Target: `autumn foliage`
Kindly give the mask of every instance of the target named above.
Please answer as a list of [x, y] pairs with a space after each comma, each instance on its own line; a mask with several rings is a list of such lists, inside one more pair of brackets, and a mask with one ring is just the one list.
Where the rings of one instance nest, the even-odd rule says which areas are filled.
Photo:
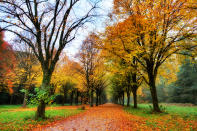
[[[153, 106], [155, 111], [160, 112], [157, 95], [156, 86], [156, 79], [158, 75], [160, 67], [163, 64], [174, 54], [176, 54], [184, 50], [189, 49], [196, 47], [196, 29], [197, 27], [196, 10], [191, 9], [190, 6], [196, 1], [190, 0], [153, 0], [155, 1], [149, 0], [144, 1], [138, 0], [114, 0], [114, 6], [112, 14], [110, 16], [113, 21], [111, 25], [107, 26], [105, 33], [103, 35], [103, 43], [100, 43], [100, 48], [104, 49], [110, 54], [119, 58], [124, 59], [128, 63], [132, 65], [141, 75], [145, 83], [149, 86], [153, 101]], [[135, 66], [131, 64], [134, 56], [139, 65], [140, 66]], [[186, 44], [185, 40], [191, 43], [190, 44]]]
[[10, 45], [5, 41], [4, 40], [4, 33], [2, 32], [0, 32], [0, 80], [1, 86], [0, 84], [0, 89], [4, 88], [5, 86], [9, 87], [7, 88], [11, 95], [13, 92], [12, 87], [13, 85], [13, 81], [12, 83], [11, 77], [13, 77], [13, 71], [16, 63], [15, 58], [14, 52], [13, 51], [11, 45]]

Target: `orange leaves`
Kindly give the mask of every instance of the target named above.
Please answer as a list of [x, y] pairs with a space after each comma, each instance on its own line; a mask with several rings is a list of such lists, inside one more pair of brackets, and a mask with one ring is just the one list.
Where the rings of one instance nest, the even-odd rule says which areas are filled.
[[[152, 60], [154, 64], [158, 64], [162, 63], [170, 56], [174, 53], [178, 52], [179, 50], [183, 50], [185, 44], [184, 39], [188, 38], [188, 42], [190, 38], [195, 38], [196, 33], [195, 28], [197, 27], [196, 16], [193, 16], [197, 13], [195, 9], [192, 13], [188, 13], [193, 9], [187, 7], [195, 2], [192, 0], [174, 0], [176, 1], [168, 0], [154, 0], [156, 1], [148, 0], [144, 1], [132, 0], [114, 0], [114, 12], [113, 12], [115, 16], [125, 16], [117, 19], [113, 25], [107, 27], [103, 38], [103, 42], [102, 46], [104, 50], [107, 50], [108, 54], [114, 57], [118, 57], [127, 61], [127, 62], [131, 61], [133, 56], [137, 57], [141, 62], [142, 65], [146, 65], [145, 61]], [[187, 49], [193, 45], [191, 41]]]
[[0, 32], [0, 82], [2, 86], [3, 84], [3, 87], [0, 87], [1, 88], [8, 87], [9, 92], [12, 93], [13, 93], [13, 91], [11, 87], [12, 87], [12, 80], [11, 80], [13, 77], [13, 71], [15, 67], [16, 62], [15, 57], [15, 55], [13, 51], [11, 46], [6, 42], [3, 40], [4, 36], [4, 33], [2, 32]]

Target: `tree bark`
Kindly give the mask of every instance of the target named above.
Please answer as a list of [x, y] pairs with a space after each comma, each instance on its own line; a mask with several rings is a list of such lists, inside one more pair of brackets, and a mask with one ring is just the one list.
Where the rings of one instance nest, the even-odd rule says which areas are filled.
[[133, 93], [133, 96], [134, 108], [137, 108], [137, 90], [135, 90], [131, 93]]
[[93, 89], [91, 89], [91, 93], [90, 100], [90, 107], [93, 107]]
[[45, 119], [45, 112], [46, 102], [45, 104], [44, 100], [41, 100], [37, 108], [36, 116], [36, 120], [39, 118]]
[[13, 102], [13, 94], [9, 95], [11, 96], [10, 101], [10, 106]]
[[[45, 100], [41, 99], [38, 105], [35, 118], [37, 119], [40, 118], [45, 119], [45, 109], [46, 105]], [[44, 89], [46, 89], [49, 85], [50, 87], [50, 82], [52, 74], [49, 70], [46, 71], [45, 69], [43, 72], [43, 78], [42, 83], [41, 90]]]
[[[156, 76], [156, 72], [158, 71], [155, 71], [155, 73], [153, 73], [153, 68], [152, 70], [148, 72], [149, 81], [149, 85], [152, 98], [153, 107], [153, 111], [156, 112], [161, 112], [160, 108], [159, 107], [157, 93], [155, 84]], [[158, 69], [154, 69], [156, 70]]]
[[96, 92], [96, 106], [100, 105], [99, 104], [99, 95], [97, 90]]
[[63, 94], [63, 100], [62, 105], [64, 106], [66, 99], [67, 96], [65, 91]]
[[131, 106], [130, 105], [130, 91], [127, 91], [127, 107]]
[[75, 104], [78, 105], [78, 101], [79, 93], [80, 92], [76, 91]]
[[73, 103], [73, 94], [74, 94], [72, 90], [70, 97], [70, 105], [74, 104]]
[[122, 104], [124, 107], [124, 91], [122, 94]]
[[153, 106], [153, 111], [157, 112], [161, 112], [161, 111], [159, 107], [158, 101], [156, 88], [155, 83], [151, 83], [151, 85], [150, 89], [152, 98]]
[[122, 104], [122, 97], [121, 99], [122, 96], [118, 98], [118, 102], [121, 106]]
[[27, 91], [25, 91], [24, 96], [23, 102], [23, 106], [21, 107], [26, 108], [27, 102], [27, 98], [28, 94], [27, 96]]
[[98, 101], [100, 102], [98, 102], [100, 106], [102, 103], [101, 92], [99, 92], [98, 95]]

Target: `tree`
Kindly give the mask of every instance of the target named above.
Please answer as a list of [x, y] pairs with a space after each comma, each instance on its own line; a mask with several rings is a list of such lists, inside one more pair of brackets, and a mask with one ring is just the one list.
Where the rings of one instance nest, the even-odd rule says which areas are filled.
[[[22, 87], [22, 90], [21, 90], [24, 94], [23, 107], [26, 107], [29, 91], [29, 89], [37, 84], [36, 81], [39, 75], [40, 76], [41, 76], [40, 69], [41, 69], [40, 65], [38, 61], [34, 55], [31, 49], [26, 43], [23, 43], [19, 40], [21, 39], [15, 39], [15, 45], [14, 45], [16, 52], [15, 50], [15, 54], [17, 62], [17, 63], [14, 70], [15, 77], [13, 78], [15, 82], [14, 81], [15, 86]], [[18, 44], [19, 43], [21, 44]]]
[[[65, 46], [74, 39], [75, 39], [75, 35], [80, 27], [81, 27], [86, 23], [91, 21], [94, 16], [93, 12], [96, 7], [97, 3], [89, 2], [87, 7], [89, 10], [78, 15], [74, 13], [78, 7], [77, 6], [80, 0], [66, 0], [48, 1], [36, 0], [32, 1], [28, 0], [26, 1], [18, 0], [14, 1], [10, 0], [2, 0], [0, 3], [0, 11], [2, 15], [0, 19], [0, 22], [2, 26], [2, 29], [13, 33], [28, 45], [32, 50], [34, 54], [40, 63], [43, 71], [43, 76], [42, 85], [38, 91], [48, 92], [48, 88], [50, 85], [51, 77], [57, 63], [60, 55]], [[36, 114], [36, 118], [45, 118], [45, 107], [47, 102], [45, 98], [49, 96], [45, 93], [46, 95], [41, 96], [45, 96], [40, 98]], [[55, 52], [56, 46], [57, 48]]]
[[24, 94], [23, 107], [26, 107], [27, 101], [29, 90], [29, 88], [36, 84], [36, 78], [40, 75], [40, 66], [38, 62], [34, 56], [31, 52], [27, 46], [27, 50], [24, 52], [19, 52], [21, 51], [16, 52], [16, 58], [18, 62], [14, 71], [15, 77], [14, 76], [15, 84], [17, 84], [19, 86], [23, 86], [23, 90], [22, 91]]
[[177, 75], [177, 80], [174, 84], [174, 88], [175, 88], [172, 94], [172, 100], [173, 102], [182, 103], [190, 103], [197, 104], [196, 102], [197, 88], [197, 81], [196, 83], [197, 75], [197, 68], [195, 63], [192, 63], [192, 60], [187, 58], [187, 60], [186, 58], [180, 68], [180, 70]]
[[[137, 108], [137, 91], [142, 82], [142, 79], [138, 72], [135, 69], [138, 67], [134, 68], [127, 63], [124, 59], [121, 59], [117, 57], [116, 56], [114, 60], [113, 61], [113, 65], [111, 62], [111, 73], [118, 74], [119, 74], [119, 85], [120, 83], [122, 87], [124, 92], [126, 93], [127, 97], [127, 106], [130, 106], [130, 97], [132, 91], [133, 97], [134, 108]], [[133, 60], [133, 64], [136, 64], [137, 67], [137, 63], [134, 63], [135, 61]]]
[[112, 101], [115, 103], [122, 104], [124, 107], [124, 86], [123, 84], [125, 83], [121, 82], [120, 75], [121, 74], [116, 73], [116, 75], [115, 73], [111, 79], [111, 87]]
[[96, 95], [96, 106], [100, 105], [100, 104], [104, 103], [104, 98], [103, 100], [102, 95], [106, 95], [104, 93], [106, 88], [108, 85], [108, 83], [106, 73], [104, 62], [104, 58], [103, 58], [100, 56], [99, 60], [97, 62], [97, 67], [94, 73], [94, 79], [93, 77], [94, 82], [93, 82]]
[[78, 55], [77, 55], [81, 64], [82, 68], [82, 73], [86, 81], [85, 82], [86, 88], [87, 86], [88, 91], [90, 91], [90, 104], [91, 108], [93, 106], [93, 102], [94, 86], [94, 74], [97, 67], [97, 66], [99, 59], [99, 49], [95, 48], [96, 44], [96, 35], [93, 33], [91, 33], [83, 42], [80, 50]]
[[185, 44], [184, 40], [191, 41], [195, 41], [196, 31], [197, 26], [196, 17], [196, 10], [191, 10], [193, 9], [187, 7], [191, 4], [196, 2], [193, 0], [177, 0], [173, 1], [169, 0], [158, 0], [154, 1], [132, 0], [133, 1], [127, 0], [114, 0], [114, 14], [120, 18], [115, 21], [119, 23], [107, 27], [105, 32], [104, 43], [101, 47], [118, 56], [121, 57], [127, 61], [131, 61], [135, 57], [140, 66], [139, 70], [143, 76], [144, 81], [149, 85], [150, 90], [153, 104], [153, 108], [155, 112], [160, 112], [160, 109], [158, 103], [157, 93], [155, 84], [158, 73], [159, 68], [168, 58], [186, 48], [194, 48], [197, 46], [194, 44]]
[[54, 87], [51, 89], [55, 89], [51, 92], [53, 92], [53, 94], [57, 93], [61, 93], [59, 94], [64, 96], [63, 97], [62, 104], [63, 106], [66, 101], [66, 99], [68, 95], [69, 93], [71, 97], [70, 102], [73, 103], [74, 95], [75, 97], [75, 103], [78, 104], [78, 100], [80, 95], [80, 93], [83, 89], [82, 84], [81, 77], [77, 70], [79, 68], [81, 68], [79, 64], [73, 60], [69, 59], [69, 57], [63, 54], [60, 60], [57, 64], [54, 72], [52, 76], [51, 83], [51, 85]]

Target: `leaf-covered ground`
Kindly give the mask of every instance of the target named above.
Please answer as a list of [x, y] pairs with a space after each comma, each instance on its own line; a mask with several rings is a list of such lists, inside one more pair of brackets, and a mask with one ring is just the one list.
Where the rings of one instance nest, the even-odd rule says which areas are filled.
[[63, 131], [61, 130], [70, 131], [130, 131], [130, 130], [134, 131], [136, 130], [149, 131], [153, 130], [164, 131], [170, 130], [171, 131], [197, 131], [197, 107], [195, 106], [192, 107], [184, 106], [166, 105], [165, 109], [165, 113], [157, 114], [151, 114], [150, 109], [150, 105], [146, 104], [139, 104], [139, 109], [134, 109], [131, 107], [123, 107], [119, 105], [111, 104], [105, 104], [98, 107], [91, 108], [88, 106], [84, 107], [87, 109], [83, 112], [82, 110], [78, 110], [81, 106], [56, 106], [47, 107], [46, 116], [49, 118], [46, 120], [42, 120], [36, 121], [32, 118], [34, 117], [36, 108], [34, 106], [29, 108], [24, 109], [19, 106], [0, 106], [0, 130], [17, 130], [33, 130], [38, 131], [42, 130], [53, 131]]
[[49, 131], [63, 131], [61, 130], [70, 131], [129, 131], [142, 130], [146, 131], [157, 130], [186, 130], [190, 131], [197, 130], [197, 121], [195, 120], [183, 119], [182, 117], [176, 116], [169, 114], [160, 115], [156, 117], [153, 114], [153, 117], [141, 116], [137, 114], [137, 115], [124, 111], [122, 106], [117, 105], [113, 104], [106, 104], [98, 107], [94, 107], [81, 114], [69, 117], [64, 120], [59, 122], [55, 122], [46, 126], [43, 126], [39, 128], [33, 129], [36, 131], [42, 130]]
[[122, 130], [126, 131], [130, 130], [139, 129], [140, 124], [141, 125], [141, 129], [147, 130], [148, 128], [145, 124], [145, 120], [144, 120], [137, 116], [131, 115], [125, 112], [121, 106], [112, 104], [106, 104], [98, 107], [94, 107], [81, 114], [71, 117], [59, 123], [54, 123], [51, 125], [49, 125], [46, 127], [34, 129], [37, 130], [58, 131], [64, 130], [67, 131], [76, 131], [74, 130], [81, 131], [115, 131]]

